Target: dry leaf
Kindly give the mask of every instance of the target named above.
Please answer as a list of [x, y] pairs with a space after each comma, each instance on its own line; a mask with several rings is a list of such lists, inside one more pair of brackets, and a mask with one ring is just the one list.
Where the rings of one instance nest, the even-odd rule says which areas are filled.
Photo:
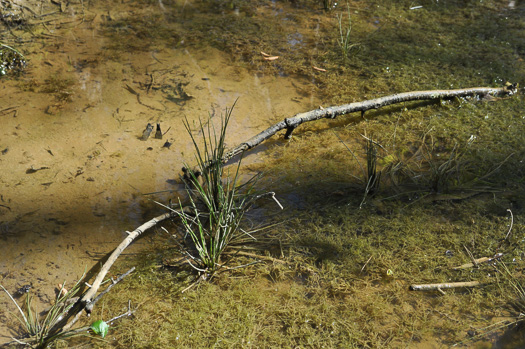
[[263, 57], [265, 60], [270, 61], [276, 60], [280, 57], [278, 56], [270, 56], [268, 57]]
[[314, 70], [316, 70], [322, 72], [326, 72], [327, 70], [323, 68], [315, 67], [317, 66], [312, 66]]
[[58, 288], [59, 292], [61, 292], [60, 296], [65, 296], [68, 292], [66, 288], [62, 284], [58, 284]]
[[260, 51], [261, 55], [266, 56], [264, 57], [269, 57], [272, 56], [262, 51]]

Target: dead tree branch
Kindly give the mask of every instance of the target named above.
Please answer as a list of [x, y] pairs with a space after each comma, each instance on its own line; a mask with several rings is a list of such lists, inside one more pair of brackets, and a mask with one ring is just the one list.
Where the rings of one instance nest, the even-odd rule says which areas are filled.
[[169, 212], [154, 218], [137, 228], [132, 232], [128, 232], [128, 235], [112, 253], [99, 272], [90, 288], [82, 297], [79, 301], [81, 306], [74, 318], [61, 329], [65, 331], [69, 330], [79, 319], [83, 309], [84, 309], [89, 313], [92, 308], [91, 304], [107, 273], [111, 267], [123, 251], [138, 237], [144, 232], [161, 222], [172, 217], [173, 213]]
[[477, 287], [476, 286], [481, 286], [480, 282], [476, 281], [472, 281], [468, 282], [454, 282], [450, 283], [432, 284], [411, 285], [409, 288], [410, 290], [419, 291], [424, 291], [437, 290], [439, 291], [443, 289], [452, 288]]
[[366, 111], [404, 102], [427, 100], [438, 100], [449, 99], [458, 97], [489, 96], [509, 96], [517, 93], [517, 84], [508, 84], [501, 88], [491, 88], [481, 87], [465, 89], [441, 90], [419, 91], [406, 92], [364, 101], [352, 103], [340, 106], [336, 106], [297, 114], [291, 118], [287, 118], [263, 131], [257, 135], [235, 147], [224, 156], [223, 161], [225, 162], [247, 150], [251, 149], [260, 144], [280, 131], [286, 129], [285, 139], [291, 138], [292, 133], [300, 124], [325, 118], [334, 119], [338, 116], [355, 112], [361, 112], [362, 117]]

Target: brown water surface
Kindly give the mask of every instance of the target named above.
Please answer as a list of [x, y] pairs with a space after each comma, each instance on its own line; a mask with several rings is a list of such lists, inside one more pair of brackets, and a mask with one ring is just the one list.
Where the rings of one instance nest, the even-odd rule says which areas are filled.
[[[50, 21], [32, 26], [32, 34], [19, 28], [13, 32], [25, 41], [16, 47], [24, 52], [28, 62], [26, 70], [18, 78], [3, 78], [0, 83], [0, 115], [1, 121], [0, 148], [4, 151], [0, 157], [0, 281], [12, 294], [22, 285], [31, 284], [40, 309], [54, 297], [57, 284], [65, 281], [70, 285], [126, 236], [126, 230], [132, 230], [156, 214], [156, 208], [143, 193], [174, 190], [154, 197], [159, 200], [175, 197], [181, 186], [176, 184], [182, 164], [193, 160], [193, 147], [183, 124], [185, 117], [196, 128], [199, 119], [206, 120], [209, 113], [213, 122], [219, 122], [221, 113], [237, 101], [229, 130], [228, 146], [234, 146], [263, 130], [283, 117], [314, 108], [317, 102], [310, 82], [300, 78], [270, 76], [252, 73], [216, 49], [208, 47], [194, 48], [182, 45], [184, 38], [172, 43], [152, 43], [148, 36], [107, 34], [111, 24], [117, 21], [154, 15], [164, 22], [162, 15], [166, 5], [161, 2], [146, 5], [97, 2], [71, 2], [61, 13], [58, 5], [20, 0], [20, 5], [29, 7], [38, 13], [54, 12], [53, 16], [40, 18]], [[7, 309], [13, 308], [6, 296], [0, 298], [0, 343], [9, 340]], [[147, 140], [140, 140], [148, 123], [161, 125], [163, 140], [154, 139], [155, 129]], [[259, 155], [253, 153], [245, 161], [258, 162]], [[166, 141], [171, 143], [170, 147], [163, 147]]]

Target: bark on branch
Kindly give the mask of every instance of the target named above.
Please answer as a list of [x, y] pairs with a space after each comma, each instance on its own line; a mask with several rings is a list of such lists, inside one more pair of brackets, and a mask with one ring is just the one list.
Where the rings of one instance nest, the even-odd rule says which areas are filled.
[[291, 137], [293, 130], [303, 123], [317, 120], [325, 118], [334, 119], [338, 116], [355, 112], [365, 112], [372, 109], [376, 109], [393, 104], [411, 101], [449, 99], [459, 97], [482, 96], [509, 96], [517, 93], [517, 84], [508, 84], [501, 88], [491, 88], [481, 87], [465, 89], [441, 90], [419, 91], [406, 92], [364, 101], [352, 103], [340, 106], [336, 106], [297, 114], [278, 123], [272, 126], [231, 150], [224, 156], [223, 161], [225, 162], [247, 150], [251, 149], [258, 145], [282, 130], [286, 129], [285, 140]]
[[409, 288], [410, 290], [419, 291], [425, 291], [438, 290], [452, 288], [477, 287], [476, 286], [481, 286], [480, 282], [476, 281], [472, 281], [468, 282], [454, 282], [450, 283], [432, 284], [411, 285]]
[[75, 317], [62, 328], [63, 332], [69, 330], [78, 320], [84, 309], [89, 312], [93, 308], [89, 305], [93, 300], [107, 273], [111, 267], [123, 251], [138, 237], [144, 232], [159, 223], [173, 216], [173, 213], [169, 212], [154, 218], [135, 229], [133, 232], [128, 232], [128, 235], [112, 253], [99, 272], [90, 288], [82, 297], [78, 302], [81, 306]]

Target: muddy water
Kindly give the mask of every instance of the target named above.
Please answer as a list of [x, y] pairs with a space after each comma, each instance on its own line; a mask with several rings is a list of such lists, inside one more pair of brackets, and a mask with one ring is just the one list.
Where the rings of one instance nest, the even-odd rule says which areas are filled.
[[[268, 76], [251, 72], [216, 49], [158, 42], [152, 47], [148, 37], [135, 37], [134, 45], [148, 49], [131, 51], [125, 44], [120, 50], [110, 47], [130, 37], [105, 36], [108, 23], [131, 14], [137, 18], [154, 13], [161, 18], [167, 6], [160, 1], [150, 4], [107, 4], [100, 2], [58, 4], [25, 1], [18, 3], [38, 14], [53, 13], [49, 16], [33, 18], [31, 32], [11, 23], [11, 32], [25, 42], [16, 45], [26, 55], [28, 66], [20, 77], [5, 77], [0, 80], [0, 147], [2, 151], [0, 158], [0, 282], [11, 292], [30, 283], [41, 308], [54, 297], [56, 285], [65, 280], [69, 285], [120, 242], [129, 231], [160, 212], [143, 194], [162, 191], [173, 191], [154, 196], [159, 201], [181, 194], [177, 181], [182, 163], [192, 161], [192, 146], [182, 122], [186, 117], [193, 128], [199, 119], [211, 115], [214, 123], [220, 121], [220, 114], [237, 100], [227, 143], [232, 147], [263, 130], [283, 117], [314, 108], [318, 101], [309, 92], [311, 82], [297, 78]], [[11, 337], [6, 326], [12, 319], [6, 310], [15, 310], [5, 296], [0, 296], [0, 343]], [[147, 140], [140, 139], [148, 123], [159, 124], [164, 134], [162, 140], [154, 138], [155, 129]], [[254, 153], [247, 157], [248, 162], [260, 161], [260, 154]], [[148, 242], [144, 240], [130, 249], [129, 254]], [[14, 39], [8, 31], [3, 31], [6, 40]], [[171, 143], [170, 147], [164, 147], [166, 141]], [[27, 8], [21, 15], [29, 15]]]

